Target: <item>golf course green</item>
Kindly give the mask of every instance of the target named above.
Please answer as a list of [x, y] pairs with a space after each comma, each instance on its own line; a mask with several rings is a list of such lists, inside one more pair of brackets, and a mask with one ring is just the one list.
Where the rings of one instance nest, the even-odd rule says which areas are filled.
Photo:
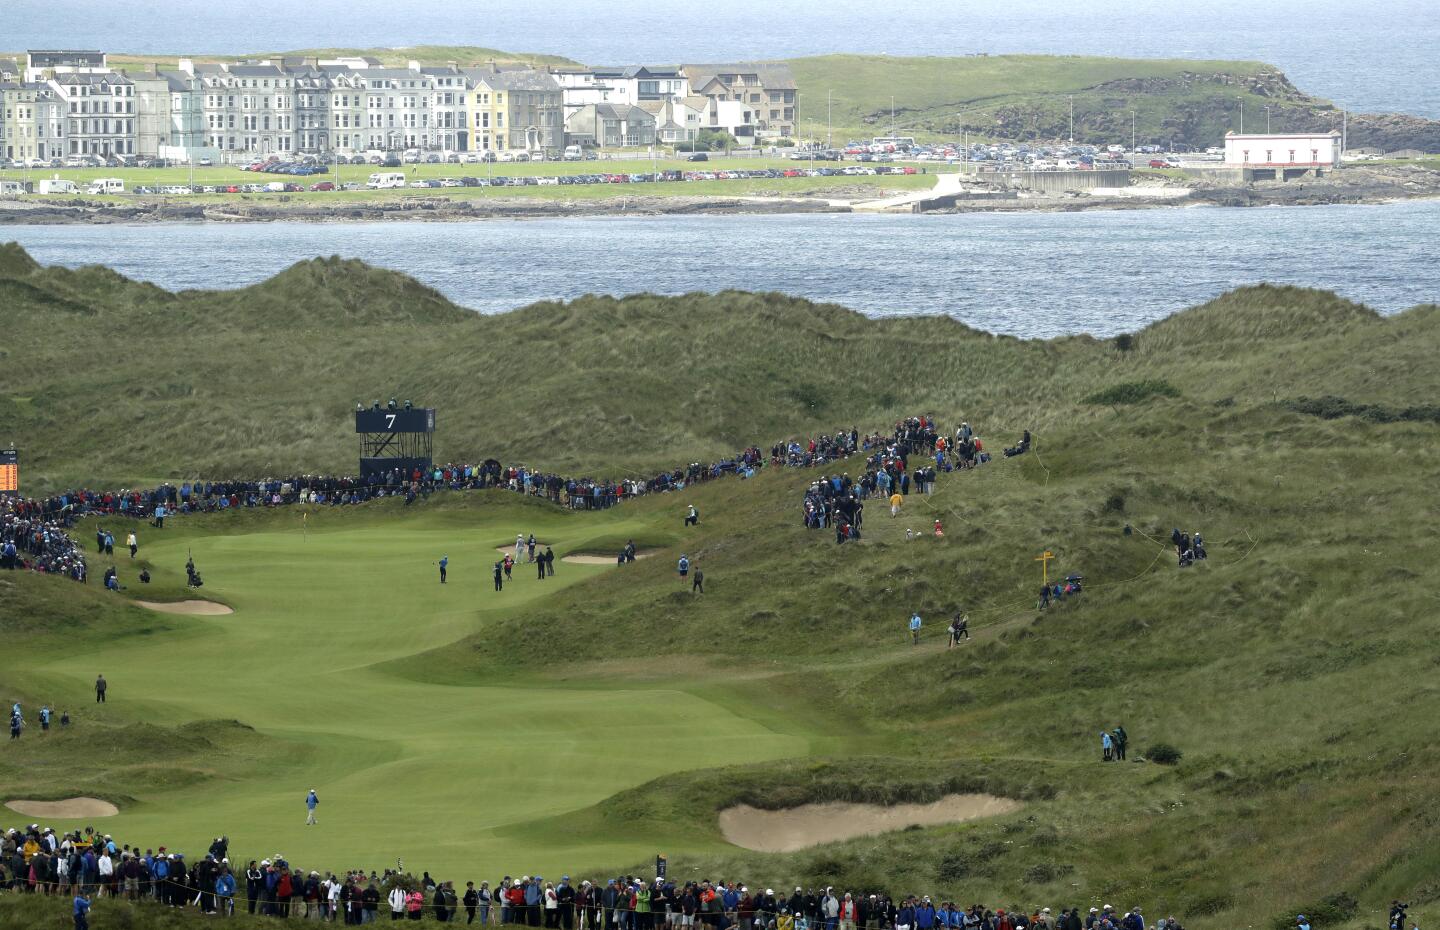
[[[568, 551], [599, 551], [590, 540], [645, 530], [633, 510], [577, 517], [496, 494], [499, 505], [444, 512], [417, 510], [376, 519], [353, 511], [284, 509], [267, 515], [250, 533], [226, 533], [219, 516], [194, 529], [138, 529], [157, 592], [172, 590], [189, 554], [207, 579], [201, 593], [235, 608], [228, 616], [175, 616], [165, 633], [108, 643], [66, 644], [24, 656], [24, 673], [3, 659], [4, 674], [24, 679], [34, 693], [77, 704], [101, 672], [110, 682], [105, 706], [79, 709], [87, 720], [203, 721], [239, 718], [273, 743], [270, 762], [216, 783], [137, 794], [119, 816], [99, 824], [106, 832], [179, 848], [200, 848], [220, 832], [260, 856], [278, 850], [300, 865], [385, 867], [380, 851], [431, 868], [565, 870], [579, 863], [628, 861], [656, 853], [651, 843], [638, 836], [563, 836], [563, 830], [513, 831], [501, 842], [495, 830], [589, 806], [615, 793], [670, 772], [805, 753], [807, 743], [696, 694], [682, 681], [555, 688], [519, 675], [459, 688], [395, 675], [385, 665], [479, 632], [499, 616], [520, 618], [560, 590], [623, 568], [563, 562]], [[519, 563], [502, 593], [492, 590], [496, 547], [519, 532], [533, 533], [557, 552], [556, 576], [539, 582], [534, 565]], [[304, 794], [313, 787], [321, 797], [318, 826], [305, 826]], [[643, 752], [615, 736], [616, 720], [643, 734]], [[449, 557], [448, 582], [440, 585], [435, 562]], [[546, 647], [559, 652], [577, 646], [561, 638]]]

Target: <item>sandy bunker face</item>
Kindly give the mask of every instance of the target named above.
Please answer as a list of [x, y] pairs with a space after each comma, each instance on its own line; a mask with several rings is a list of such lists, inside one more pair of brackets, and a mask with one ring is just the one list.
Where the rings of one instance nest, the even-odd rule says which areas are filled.
[[[609, 556], [586, 554], [563, 556], [560, 561], [574, 564], [591, 565], [613, 565], [618, 564], [618, 552], [616, 556]], [[646, 559], [652, 556], [652, 552], [636, 552], [636, 560]]]
[[42, 818], [69, 819], [83, 819], [114, 816], [120, 812], [113, 803], [98, 799], [86, 797], [78, 797], [57, 801], [10, 800], [6, 802], [5, 806], [23, 815]]
[[901, 804], [889, 806], [847, 803], [828, 803], [810, 804], [778, 811], [768, 811], [742, 805], [726, 809], [719, 815], [719, 825], [727, 841], [740, 847], [763, 852], [790, 852], [825, 843], [879, 834], [917, 825], [927, 826], [968, 821], [1013, 812], [1023, 806], [1019, 801], [982, 794], [953, 794], [929, 804]]
[[136, 605], [158, 612], [199, 616], [209, 616], [228, 615], [233, 613], [233, 609], [228, 606], [213, 602], [201, 600], [185, 600], [177, 602], [158, 602], [136, 601]]

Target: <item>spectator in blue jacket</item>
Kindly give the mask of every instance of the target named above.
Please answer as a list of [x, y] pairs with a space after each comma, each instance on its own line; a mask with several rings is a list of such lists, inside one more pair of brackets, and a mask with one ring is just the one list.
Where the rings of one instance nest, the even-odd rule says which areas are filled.
[[225, 916], [232, 916], [234, 912], [234, 897], [236, 890], [236, 880], [229, 870], [228, 865], [222, 865], [221, 870], [215, 881], [215, 894], [218, 906], [218, 912]]

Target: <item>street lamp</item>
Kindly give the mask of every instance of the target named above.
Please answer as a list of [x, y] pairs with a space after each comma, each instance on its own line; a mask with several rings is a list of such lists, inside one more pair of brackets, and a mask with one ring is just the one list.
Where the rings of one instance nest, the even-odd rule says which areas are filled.
[[968, 172], [968, 130], [965, 124], [965, 110], [963, 109], [958, 113], [959, 117], [962, 140], [962, 176]]
[[832, 91], [827, 88], [827, 149], [833, 149], [832, 101]]

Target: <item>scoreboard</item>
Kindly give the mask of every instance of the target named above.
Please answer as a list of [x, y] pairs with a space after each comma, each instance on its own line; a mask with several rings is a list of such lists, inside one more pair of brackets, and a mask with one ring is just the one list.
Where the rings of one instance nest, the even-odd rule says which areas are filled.
[[357, 409], [355, 416], [357, 433], [433, 433], [435, 429], [435, 408], [389, 409]]
[[8, 451], [0, 451], [0, 492], [18, 492], [19, 486], [18, 453], [12, 449]]

